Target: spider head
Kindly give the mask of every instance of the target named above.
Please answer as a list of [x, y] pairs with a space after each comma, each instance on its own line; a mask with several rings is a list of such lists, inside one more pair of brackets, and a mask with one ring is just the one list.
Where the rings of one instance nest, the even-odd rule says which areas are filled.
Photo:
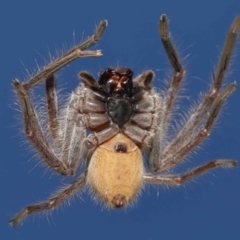
[[117, 69], [107, 68], [105, 70], [101, 72], [98, 82], [100, 86], [102, 86], [105, 91], [110, 95], [119, 96], [127, 95], [128, 97], [132, 92], [133, 84], [132, 80], [133, 72], [130, 68], [121, 68]]

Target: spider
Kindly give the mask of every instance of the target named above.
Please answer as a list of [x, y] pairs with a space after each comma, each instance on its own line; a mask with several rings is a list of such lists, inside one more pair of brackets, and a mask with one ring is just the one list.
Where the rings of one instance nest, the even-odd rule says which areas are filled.
[[[159, 25], [160, 37], [174, 73], [165, 93], [160, 95], [152, 86], [154, 72], [149, 69], [133, 79], [133, 71], [129, 68], [107, 68], [101, 72], [98, 81], [89, 73], [85, 71], [79, 73], [81, 83], [70, 96], [68, 103], [62, 111], [58, 106], [54, 74], [70, 62], [80, 57], [98, 57], [102, 55], [100, 50], [92, 51], [87, 50], [100, 39], [107, 26], [107, 20], [101, 21], [94, 34], [89, 38], [43, 68], [34, 76], [25, 82], [21, 83], [15, 78], [12, 83], [18, 96], [22, 109], [26, 136], [39, 153], [46, 164], [58, 173], [65, 176], [74, 175], [81, 162], [84, 162], [84, 169], [79, 177], [72, 183], [51, 197], [47, 201], [27, 206], [10, 220], [11, 226], [15, 227], [29, 215], [40, 211], [51, 210], [81, 190], [87, 185], [94, 195], [110, 208], [126, 207], [134, 201], [145, 184], [179, 185], [211, 169], [219, 167], [236, 167], [237, 161], [228, 159], [221, 159], [213, 160], [184, 173], [181, 175], [164, 173], [179, 163], [209, 135], [220, 111], [226, 100], [236, 90], [236, 83], [232, 83], [223, 88], [223, 81], [231, 59], [240, 26], [240, 14], [233, 22], [228, 33], [213, 79], [212, 85], [201, 101], [172, 140], [165, 142], [169, 123], [175, 100], [185, 73], [169, 33], [167, 16], [163, 14], [160, 18]], [[51, 140], [47, 137], [39, 120], [39, 115], [33, 105], [29, 90], [45, 80], [46, 92], [46, 110], [48, 118], [48, 130], [51, 136]], [[144, 168], [143, 153], [146, 157], [148, 169]]]

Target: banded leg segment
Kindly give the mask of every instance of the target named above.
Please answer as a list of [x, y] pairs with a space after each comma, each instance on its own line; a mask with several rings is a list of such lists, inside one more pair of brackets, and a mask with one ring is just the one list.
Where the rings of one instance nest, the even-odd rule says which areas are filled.
[[223, 106], [227, 99], [236, 89], [236, 84], [232, 84], [228, 85], [221, 93], [216, 100], [211, 110], [203, 127], [202, 127], [192, 136], [193, 133], [187, 133], [192, 135], [190, 139], [186, 137], [189, 141], [183, 140], [185, 144], [180, 148], [176, 148], [171, 150], [168, 154], [161, 156], [161, 163], [159, 167], [159, 171], [162, 171], [170, 168], [176, 164], [182, 159], [190, 152], [209, 136], [213, 126]]
[[[52, 147], [46, 138], [43, 131], [34, 108], [32, 105], [30, 97], [28, 92], [24, 88], [17, 80], [13, 80], [13, 85], [17, 93], [23, 110], [25, 131], [27, 136], [30, 141], [35, 147], [43, 158], [44, 161], [53, 169], [59, 173], [63, 175], [73, 175], [75, 172], [79, 164], [80, 158], [82, 154], [82, 146], [85, 139], [85, 126], [81, 116], [76, 109], [72, 108], [71, 103], [69, 105], [63, 125], [63, 132], [58, 131], [58, 138], [61, 139], [61, 134], [63, 135], [62, 140], [62, 145], [60, 157], [58, 158], [54, 151]], [[73, 93], [72, 97], [76, 97]], [[51, 114], [50, 118], [54, 116]], [[57, 139], [54, 140], [57, 142]], [[53, 118], [50, 120], [54, 120]]]
[[[25, 129], [27, 136], [42, 156], [44, 160], [48, 165], [59, 173], [65, 175], [73, 175], [78, 165], [82, 149], [82, 143], [85, 138], [85, 132], [82, 119], [80, 115], [77, 115], [77, 110], [73, 109], [69, 106], [69, 110], [66, 115], [65, 120], [61, 120], [61, 127], [58, 110], [58, 105], [54, 77], [54, 73], [70, 62], [79, 57], [96, 56], [94, 57], [102, 56], [101, 51], [85, 51], [90, 47], [95, 44], [101, 37], [107, 26], [107, 21], [103, 21], [101, 21], [94, 34], [84, 42], [76, 46], [65, 54], [53, 61], [42, 69], [34, 76], [24, 83], [20, 84], [18, 80], [14, 80], [13, 84], [20, 100], [24, 116]], [[47, 110], [49, 123], [48, 127], [51, 135], [57, 147], [63, 149], [59, 160], [54, 152], [54, 147], [48, 143], [38, 119], [37, 113], [32, 105], [28, 90], [29, 89], [35, 86], [45, 79], [46, 83], [46, 88]]]
[[219, 60], [218, 66], [216, 72], [214, 75], [212, 90], [211, 88], [203, 100], [199, 105], [195, 111], [189, 118], [182, 129], [165, 150], [164, 154], [171, 152], [175, 147], [180, 148], [184, 146], [188, 142], [189, 142], [192, 135], [204, 118], [208, 110], [216, 100], [218, 97], [220, 89], [222, 86], [223, 79], [226, 74], [226, 71], [229, 65], [230, 61], [235, 45], [237, 37], [237, 33], [240, 28], [240, 16], [238, 16], [233, 23], [227, 36], [221, 56]]
[[55, 79], [54, 75], [50, 75], [46, 80], [46, 99], [47, 103], [48, 123], [48, 128], [50, 133], [52, 137], [55, 141], [55, 143], [57, 143], [59, 138], [59, 123], [58, 102], [56, 90], [56, 86]]
[[104, 20], [99, 23], [99, 25], [94, 34], [85, 41], [74, 47], [66, 53], [55, 60], [51, 62], [42, 69], [35, 75], [27, 81], [23, 83], [24, 88], [27, 89], [31, 88], [35, 86], [41, 82], [49, 77], [57, 71], [76, 59], [80, 57], [98, 57], [102, 56], [102, 54], [100, 50], [92, 51], [88, 51], [86, 50], [95, 44], [99, 41], [107, 26], [107, 22], [108, 21]]
[[164, 139], [168, 128], [168, 124], [175, 100], [181, 85], [185, 72], [180, 62], [180, 59], [178, 55], [175, 47], [169, 33], [168, 25], [168, 20], [166, 15], [161, 15], [159, 23], [159, 27], [160, 37], [171, 65], [174, 71], [174, 74], [169, 85], [167, 89], [166, 94], [162, 100], [159, 110], [159, 117], [157, 127], [155, 130], [155, 135], [153, 139], [153, 146], [149, 153], [149, 166], [152, 171], [155, 172], [160, 164], [158, 156], [161, 155], [165, 146], [162, 145]]
[[63, 131], [62, 133], [63, 135], [61, 153], [60, 157], [61, 161], [65, 164], [71, 169], [72, 169], [74, 175], [79, 165], [80, 160], [82, 156], [83, 150], [83, 143], [86, 137], [86, 129], [85, 124], [83, 120], [83, 115], [79, 114], [77, 110], [71, 107], [71, 101], [66, 112], [66, 116], [63, 123]]
[[44, 134], [33, 107], [30, 98], [29, 94], [16, 78], [12, 83], [16, 91], [20, 101], [23, 112], [24, 120], [25, 131], [27, 136], [30, 141], [36, 148], [43, 158], [46, 163], [53, 169], [59, 173], [63, 175], [69, 175], [73, 174], [71, 172], [63, 162], [59, 161], [57, 157], [54, 153], [52, 148], [50, 147]]
[[28, 215], [39, 212], [45, 211], [52, 210], [79, 191], [85, 186], [86, 182], [86, 178], [85, 174], [83, 174], [74, 182], [60, 191], [54, 196], [52, 197], [48, 200], [44, 202], [39, 203], [27, 206], [21, 211], [14, 216], [9, 222], [12, 227], [15, 227], [23, 221]]
[[173, 68], [174, 72], [173, 78], [172, 79], [168, 87], [164, 101], [163, 118], [162, 123], [164, 127], [166, 125], [168, 121], [178, 92], [184, 76], [185, 72], [180, 62], [180, 59], [175, 48], [171, 38], [170, 37], [168, 26], [168, 21], [167, 16], [163, 14], [160, 18], [159, 25], [160, 36], [167, 55], [170, 62]]
[[233, 22], [227, 35], [225, 42], [219, 61], [218, 66], [214, 75], [214, 81], [213, 79], [214, 84], [213, 85], [214, 89], [218, 90], [220, 89], [230, 63], [231, 58], [235, 47], [238, 35], [238, 31], [240, 30], [240, 15], [238, 15]]
[[[230, 61], [234, 48], [237, 37], [237, 34], [240, 28], [240, 16], [238, 16], [233, 23], [230, 29], [226, 39], [216, 72], [214, 76], [213, 85], [195, 111], [189, 118], [183, 127], [170, 143], [165, 149], [160, 158], [159, 162], [160, 164], [156, 167], [156, 171], [161, 171], [169, 168], [174, 165], [178, 162], [201, 142], [209, 135], [212, 127], [220, 110], [226, 99], [236, 88], [236, 83], [231, 84], [227, 87], [221, 92], [220, 91], [224, 77], [229, 66]], [[207, 113], [209, 114], [205, 123], [205, 127], [201, 129], [200, 124], [203, 123]], [[209, 113], [209, 109], [213, 109]]]
[[175, 185], [180, 185], [194, 178], [199, 175], [204, 173], [214, 168], [220, 167], [227, 168], [232, 168], [237, 166], [237, 161], [233, 160], [229, 160], [228, 159], [224, 160], [214, 160], [207, 163], [201, 166], [195, 168], [181, 175], [156, 175], [148, 174], [144, 176], [144, 179], [145, 183], [152, 184], [156, 184]]

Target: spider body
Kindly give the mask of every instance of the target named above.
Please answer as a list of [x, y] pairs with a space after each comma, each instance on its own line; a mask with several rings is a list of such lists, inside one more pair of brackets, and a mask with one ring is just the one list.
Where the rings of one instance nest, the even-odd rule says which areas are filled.
[[[25, 132], [28, 139], [36, 149], [45, 163], [59, 174], [67, 176], [75, 174], [82, 160], [85, 164], [85, 170], [75, 181], [51, 197], [47, 201], [27, 206], [10, 220], [10, 224], [14, 227], [24, 220], [29, 214], [53, 209], [78, 192], [87, 185], [97, 197], [109, 207], [114, 208], [124, 207], [130, 204], [141, 191], [142, 187], [147, 184], [179, 185], [213, 168], [220, 167], [236, 167], [237, 161], [229, 159], [215, 159], [182, 174], [167, 174], [162, 172], [170, 169], [180, 162], [210, 134], [218, 115], [227, 99], [236, 90], [236, 83], [230, 84], [223, 88], [223, 81], [231, 59], [240, 26], [240, 15], [235, 19], [230, 28], [210, 88], [182, 126], [172, 139], [168, 139], [169, 123], [171, 119], [175, 101], [185, 73], [168, 31], [168, 21], [166, 15], [161, 15], [159, 23], [160, 37], [173, 70], [173, 76], [165, 92], [160, 95], [152, 86], [154, 75], [153, 71], [147, 70], [133, 79], [133, 71], [129, 68], [106, 68], [100, 75], [98, 81], [86, 71], [79, 73], [81, 83], [71, 95], [67, 105], [59, 111], [55, 83], [54, 73], [77, 58], [90, 56], [97, 57], [101, 56], [101, 51], [92, 51], [86, 50], [99, 40], [107, 25], [107, 21], [102, 21], [92, 36], [43, 68], [34, 76], [22, 84], [15, 78], [12, 83], [19, 98], [23, 113]], [[47, 137], [39, 120], [39, 115], [32, 102], [29, 90], [45, 80], [46, 92], [46, 110], [48, 118], [48, 128], [51, 138]], [[144, 169], [142, 154], [145, 154], [148, 168]]]
[[[82, 119], [86, 119], [84, 125], [93, 132], [86, 140], [85, 144], [88, 154], [94, 152], [88, 157], [84, 156], [88, 163], [87, 183], [97, 196], [110, 207], [123, 207], [129, 204], [139, 192], [143, 182], [143, 176], [144, 168], [140, 149], [136, 145], [140, 146], [148, 144], [146, 141], [153, 134], [150, 129], [154, 127], [154, 119], [157, 119], [156, 114], [158, 98], [157, 94], [149, 87], [147, 90], [139, 84], [137, 80], [132, 80], [133, 73], [131, 69], [125, 68], [116, 69], [106, 68], [100, 75], [98, 82], [94, 80], [94, 86], [89, 80], [93, 77], [86, 72], [81, 72], [79, 75], [84, 84], [76, 89], [74, 99], [77, 103], [70, 102], [70, 106], [75, 106], [75, 110], [84, 115]], [[153, 78], [153, 73], [149, 70], [148, 74]]]
[[[88, 167], [87, 182], [100, 199], [110, 207], [123, 207], [129, 204], [139, 192], [143, 182], [143, 163], [140, 148], [150, 146], [149, 140], [155, 134], [151, 131], [155, 128], [157, 117], [156, 111], [158, 110], [159, 97], [149, 85], [150, 81], [141, 86], [139, 79], [132, 81], [133, 72], [131, 69], [125, 68], [114, 69], [108, 68], [101, 73], [98, 81], [91, 82], [92, 76], [86, 72], [82, 72], [78, 75], [82, 80], [83, 84], [76, 90], [72, 101], [70, 101], [70, 106], [75, 106], [74, 109], [84, 116], [81, 118], [85, 120], [84, 125], [91, 130], [92, 134], [87, 137], [85, 144], [86, 150], [88, 154], [85, 158], [89, 164]], [[154, 73], [147, 71], [148, 78], [152, 78]]]

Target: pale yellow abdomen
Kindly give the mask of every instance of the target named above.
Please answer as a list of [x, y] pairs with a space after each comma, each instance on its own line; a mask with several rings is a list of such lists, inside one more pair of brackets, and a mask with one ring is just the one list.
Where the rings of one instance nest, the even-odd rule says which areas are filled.
[[108, 206], [113, 207], [123, 207], [127, 205], [139, 192], [142, 186], [144, 169], [141, 152], [139, 149], [129, 138], [122, 134], [118, 134], [108, 141], [98, 147], [93, 154], [88, 167], [87, 182], [90, 186], [95, 194]]

